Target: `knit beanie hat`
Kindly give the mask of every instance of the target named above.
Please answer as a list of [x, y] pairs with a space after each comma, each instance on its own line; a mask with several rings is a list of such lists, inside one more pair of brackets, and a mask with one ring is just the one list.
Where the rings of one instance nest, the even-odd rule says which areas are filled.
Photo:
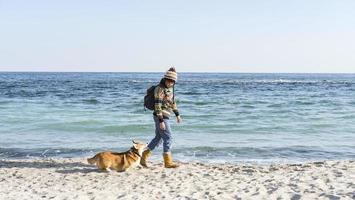
[[164, 78], [172, 80], [176, 82], [177, 82], [177, 73], [174, 67], [172, 67], [165, 73]]

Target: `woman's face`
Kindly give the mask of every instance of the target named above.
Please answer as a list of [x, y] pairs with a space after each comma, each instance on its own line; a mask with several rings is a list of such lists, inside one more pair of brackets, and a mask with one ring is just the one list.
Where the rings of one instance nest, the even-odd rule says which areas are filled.
[[165, 83], [166, 87], [170, 88], [171, 87], [176, 83], [172, 80], [168, 79], [166, 79]]

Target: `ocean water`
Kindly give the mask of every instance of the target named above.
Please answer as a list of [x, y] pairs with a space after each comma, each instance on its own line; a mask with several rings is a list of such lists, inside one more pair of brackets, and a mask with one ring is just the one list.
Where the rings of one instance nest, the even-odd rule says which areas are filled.
[[[355, 159], [355, 74], [266, 74], [222, 73], [180, 73], [176, 89], [176, 98], [184, 123], [176, 124], [174, 116], [171, 120], [174, 141], [172, 146], [174, 158], [181, 161], [222, 162], [258, 162], [262, 163], [277, 162], [297, 162], [334, 159]], [[148, 142], [154, 137], [154, 125], [151, 111], [143, 110], [143, 98], [147, 88], [159, 82], [164, 73], [9, 73], [1, 72], [0, 77], [0, 158], [76, 157], [86, 157], [103, 150], [124, 151], [132, 145], [132, 139]], [[153, 160], [161, 160], [162, 145], [154, 151]]]

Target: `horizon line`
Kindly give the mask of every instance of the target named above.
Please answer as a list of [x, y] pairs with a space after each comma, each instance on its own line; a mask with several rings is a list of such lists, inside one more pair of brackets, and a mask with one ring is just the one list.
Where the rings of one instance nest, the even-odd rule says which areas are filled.
[[[182, 71], [177, 73], [223, 73], [238, 74], [236, 73], [243, 74], [355, 74], [355, 72], [247, 72], [227, 71], [206, 71], [204, 72], [200, 71]], [[1, 71], [0, 69], [0, 73], [165, 73], [165, 71]]]

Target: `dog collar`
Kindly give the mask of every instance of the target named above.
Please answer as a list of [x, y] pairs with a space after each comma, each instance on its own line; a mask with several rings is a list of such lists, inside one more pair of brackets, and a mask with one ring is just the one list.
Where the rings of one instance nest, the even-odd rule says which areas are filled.
[[141, 157], [141, 155], [137, 152], [138, 150], [132, 147], [131, 149], [131, 153], [132, 152], [138, 156]]

